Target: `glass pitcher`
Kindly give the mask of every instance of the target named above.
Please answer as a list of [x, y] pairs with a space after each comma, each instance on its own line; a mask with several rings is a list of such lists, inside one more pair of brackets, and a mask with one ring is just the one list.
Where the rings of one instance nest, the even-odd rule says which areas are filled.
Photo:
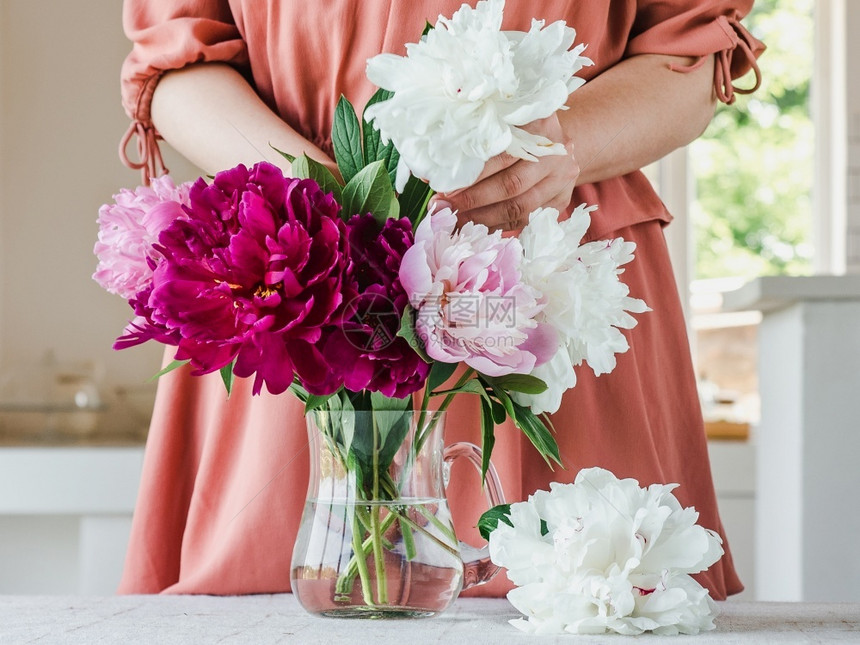
[[[291, 588], [306, 611], [323, 616], [380, 618], [433, 616], [449, 607], [462, 589], [489, 581], [500, 569], [490, 561], [487, 548], [479, 550], [457, 541], [445, 492], [450, 465], [458, 457], [466, 457], [480, 470], [481, 452], [477, 446], [462, 442], [443, 448], [444, 412], [409, 412], [351, 411], [338, 413], [317, 411], [307, 414], [311, 459], [309, 490], [291, 562]], [[490, 506], [504, 503], [501, 485], [491, 464], [483, 487]]]

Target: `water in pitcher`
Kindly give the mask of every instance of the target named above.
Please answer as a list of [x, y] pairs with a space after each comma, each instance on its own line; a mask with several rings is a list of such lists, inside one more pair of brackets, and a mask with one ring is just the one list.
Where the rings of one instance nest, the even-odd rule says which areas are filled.
[[370, 618], [431, 616], [446, 609], [458, 595], [463, 583], [463, 567], [446, 499], [402, 498], [392, 502], [359, 502], [313, 498], [307, 501], [300, 531], [296, 542], [291, 578], [293, 591], [308, 612], [329, 616], [362, 616]]

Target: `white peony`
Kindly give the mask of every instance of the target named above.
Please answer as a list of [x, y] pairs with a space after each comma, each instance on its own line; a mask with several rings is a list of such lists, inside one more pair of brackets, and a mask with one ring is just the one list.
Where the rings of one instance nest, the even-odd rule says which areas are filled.
[[435, 28], [417, 43], [406, 45], [407, 55], [381, 54], [368, 60], [367, 75], [371, 82], [394, 93], [392, 99], [369, 106], [365, 115], [379, 129], [384, 142], [392, 140], [400, 154], [396, 185], [398, 192], [403, 189], [410, 173], [427, 180], [434, 191], [448, 192], [474, 184], [488, 159], [505, 151], [516, 157], [531, 160], [548, 154], [567, 154], [561, 144], [527, 132], [520, 127], [563, 109], [569, 94], [585, 82], [573, 75], [592, 61], [581, 55], [585, 44], [571, 49], [576, 33], [559, 20], [544, 28], [544, 22], [535, 20], [528, 32], [501, 32], [504, 0], [483, 0], [474, 8], [464, 4], [450, 19], [440, 16]]
[[612, 371], [616, 364], [615, 354], [627, 351], [628, 343], [620, 330], [634, 327], [637, 321], [627, 312], [640, 313], [650, 310], [642, 300], [629, 297], [629, 289], [618, 277], [624, 271], [620, 267], [632, 260], [635, 244], [621, 239], [580, 244], [590, 224], [590, 213], [597, 207], [583, 205], [575, 209], [568, 220], [559, 221], [557, 210], [549, 208], [539, 209], [531, 214], [529, 223], [519, 237], [525, 257], [522, 267], [523, 281], [542, 293], [547, 304], [538, 319], [557, 329], [561, 342], [557, 355], [549, 362], [536, 368], [530, 373], [547, 383], [548, 389], [539, 395], [514, 394], [515, 401], [531, 408], [534, 413], [554, 412], [559, 408], [563, 393], [577, 383], [573, 367], [586, 361], [597, 376]]
[[717, 609], [706, 590], [689, 575], [709, 568], [723, 553], [719, 535], [696, 524], [699, 515], [693, 508], [682, 508], [672, 492], [676, 484], [641, 487], [634, 479], [619, 480], [607, 470], [592, 468], [581, 471], [573, 484], [551, 484], [551, 491], [538, 491], [525, 502], [511, 505], [512, 527], [501, 521], [490, 535], [490, 555], [495, 564], [507, 568], [509, 577], [518, 587], [509, 592], [508, 599], [527, 618], [510, 621], [521, 630], [534, 633], [561, 633], [596, 634], [610, 632], [632, 635], [650, 631], [660, 634], [693, 634], [713, 629]]
[[559, 409], [563, 394], [569, 389], [573, 388], [577, 382], [573, 364], [566, 345], [562, 343], [550, 360], [532, 369], [530, 375], [535, 377], [546, 383], [547, 389], [538, 394], [528, 394], [517, 392], [511, 392], [511, 397], [519, 404], [529, 408], [534, 414], [553, 413]]

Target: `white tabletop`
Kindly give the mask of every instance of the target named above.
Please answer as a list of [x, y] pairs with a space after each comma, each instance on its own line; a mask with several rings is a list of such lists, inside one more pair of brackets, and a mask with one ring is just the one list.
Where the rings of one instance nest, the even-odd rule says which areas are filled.
[[765, 276], [754, 279], [736, 290], [723, 293], [722, 310], [727, 311], [736, 311], [755, 310], [766, 312], [777, 310], [797, 302], [808, 301], [827, 301], [860, 300], [860, 275], [856, 274], [834, 276], [830, 275], [800, 276]]
[[[534, 637], [521, 633], [506, 622], [518, 615], [505, 599], [460, 599], [445, 614], [429, 619], [373, 621], [318, 618], [305, 613], [291, 594], [232, 597], [192, 596], [118, 596], [114, 597], [0, 596], [0, 643], [81, 644], [85, 645], [143, 643], [165, 645], [191, 643], [252, 644], [281, 643], [396, 643], [406, 645], [446, 642], [474, 645], [508, 643], [623, 643], [631, 637]], [[639, 638], [649, 645], [668, 643], [816, 643], [827, 642], [860, 643], [860, 603], [831, 604], [764, 603], [723, 602], [717, 630], [696, 636], [660, 637], [645, 634]]]

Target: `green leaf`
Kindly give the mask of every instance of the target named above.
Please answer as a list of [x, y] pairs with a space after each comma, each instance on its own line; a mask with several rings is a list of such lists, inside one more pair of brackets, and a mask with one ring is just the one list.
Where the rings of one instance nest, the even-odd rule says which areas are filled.
[[481, 398], [482, 445], [481, 480], [483, 483], [490, 465], [490, 460], [495, 441], [494, 430], [495, 426], [494, 422], [492, 405], [488, 398]]
[[561, 466], [561, 460], [558, 446], [552, 434], [538, 417], [528, 408], [512, 402], [514, 413], [512, 417], [515, 424], [527, 437], [551, 468], [553, 461]]
[[189, 360], [174, 360], [167, 366], [151, 377], [149, 380], [153, 381], [166, 374], [176, 369], [185, 365], [191, 361]]
[[411, 400], [408, 396], [406, 401], [390, 399], [393, 408], [369, 411], [359, 411], [349, 415], [354, 422], [354, 430], [349, 451], [349, 461], [357, 471], [357, 481], [364, 482], [363, 495], [369, 500], [373, 492], [372, 483], [379, 482], [377, 493], [381, 499], [390, 499], [397, 494], [397, 485], [392, 482], [385, 483], [386, 472], [410, 429], [412, 416], [411, 408]]
[[501, 425], [508, 417], [507, 411], [504, 406], [495, 399], [490, 400], [493, 418], [495, 423]]
[[432, 395], [435, 396], [465, 393], [476, 394], [488, 399], [489, 397], [485, 388], [477, 379], [471, 379], [459, 387], [443, 390], [437, 392], [433, 392]]
[[[306, 394], [303, 399], [306, 403], [306, 414], [312, 416], [317, 427], [334, 453], [335, 449], [345, 464], [352, 438], [354, 418], [352, 414], [351, 406], [342, 389], [327, 397]], [[345, 408], [350, 413], [344, 413]], [[296, 390], [291, 385], [291, 389]]]
[[341, 448], [343, 455], [348, 455], [354, 440], [355, 432], [356, 417], [354, 409], [347, 392], [341, 388], [336, 395], [332, 396], [326, 403], [328, 410], [328, 433]]
[[288, 153], [277, 148], [273, 144], [269, 144], [271, 148], [287, 160], [291, 164], [296, 160], [295, 156]]
[[354, 107], [345, 97], [341, 96], [336, 106], [332, 131], [332, 139], [335, 158], [344, 181], [348, 183], [365, 166], [362, 148], [362, 138], [360, 126]]
[[356, 427], [356, 415], [350, 404], [348, 399], [343, 401], [343, 409], [339, 418], [338, 433], [340, 443], [343, 447], [344, 453], [348, 455], [351, 451], [355, 437]]
[[422, 33], [422, 37], [427, 35], [430, 31], [432, 31], [435, 27], [433, 24], [428, 21], [425, 20], [425, 26]]
[[547, 524], [546, 520], [541, 519], [540, 523], [540, 527], [541, 535], [544, 536], [548, 534], [549, 532], [548, 524]]
[[342, 189], [341, 185], [329, 168], [304, 154], [303, 154], [292, 163], [292, 171], [294, 176], [298, 178], [308, 178], [313, 180], [320, 186], [324, 193], [331, 193], [339, 204], [342, 200]]
[[374, 447], [374, 439], [372, 418], [372, 414], [368, 411], [361, 411], [352, 413], [353, 423], [352, 429], [353, 433], [349, 450], [350, 454], [355, 456], [356, 462], [367, 472], [372, 474], [372, 458]]
[[508, 393], [503, 389], [495, 384], [490, 378], [482, 375], [479, 379], [484, 386], [492, 390], [494, 395], [503, 407], [508, 416], [514, 419], [515, 415], [514, 404]]
[[426, 388], [431, 392], [438, 387], [445, 383], [453, 374], [457, 370], [458, 363], [447, 363], [439, 361], [434, 361], [427, 379]]
[[399, 398], [386, 396], [380, 392], [375, 391], [370, 393], [371, 406], [374, 412], [379, 411], [392, 411], [401, 412], [409, 410], [411, 413], [411, 398], [407, 397]]
[[336, 393], [322, 396], [308, 394], [306, 399], [304, 400], [305, 406], [305, 414], [309, 413], [309, 412], [323, 408]]
[[228, 397], [230, 396], [232, 389], [234, 383], [235, 377], [233, 373], [233, 366], [235, 361], [231, 361], [228, 365], [223, 366], [220, 370], [220, 374], [225, 387], [227, 392]]
[[343, 207], [342, 216], [346, 219], [356, 214], [372, 213], [376, 221], [381, 225], [389, 218], [395, 218], [399, 216], [400, 207], [385, 168], [384, 162], [376, 161], [362, 169], [352, 177], [343, 189]]
[[423, 342], [418, 337], [415, 332], [413, 321], [414, 317], [414, 309], [407, 304], [401, 317], [400, 326], [396, 335], [405, 339], [413, 350], [427, 363], [432, 363], [433, 361], [426, 353]]
[[293, 177], [300, 179], [305, 179], [310, 178], [310, 171], [308, 161], [309, 159], [306, 154], [304, 154], [294, 159], [291, 163], [291, 169]]
[[358, 491], [365, 491], [371, 488], [372, 480], [368, 475], [368, 471], [365, 470], [366, 466], [356, 452], [351, 449], [347, 456], [347, 466], [349, 470], [355, 477], [355, 484]]
[[530, 375], [522, 374], [510, 374], [498, 377], [487, 377], [488, 382], [507, 391], [512, 391], [530, 394], [539, 394], [547, 390], [547, 384], [539, 378]]
[[490, 533], [496, 529], [500, 521], [503, 522], [509, 526], [514, 527], [510, 517], [511, 504], [502, 504], [494, 507], [483, 513], [478, 522], [477, 526], [481, 535], [485, 540], [489, 540]]
[[412, 414], [412, 401], [411, 397], [398, 398], [388, 397], [379, 392], [372, 392], [370, 396], [375, 429], [379, 438], [377, 444], [380, 449], [379, 460], [379, 468], [382, 470], [387, 468], [408, 432]]
[[289, 387], [289, 389], [301, 402], [305, 403], [309, 400], [310, 395], [304, 387], [300, 383], [296, 378]]
[[362, 116], [363, 126], [364, 155], [365, 165], [380, 160], [385, 162], [392, 186], [395, 182], [396, 172], [400, 156], [398, 152], [391, 141], [383, 145], [381, 134], [374, 124], [370, 123], [366, 118], [367, 108], [374, 104], [386, 101], [393, 97], [393, 92], [381, 88], [369, 99]]
[[398, 197], [402, 216], [407, 217], [413, 224], [413, 228], [417, 226], [426, 213], [428, 201], [433, 194], [432, 190], [428, 184], [413, 176], [411, 176], [407, 182], [402, 193]]
[[385, 410], [373, 412], [379, 447], [377, 461], [377, 467], [380, 473], [384, 472], [388, 469], [410, 430], [413, 411], [409, 410]]

